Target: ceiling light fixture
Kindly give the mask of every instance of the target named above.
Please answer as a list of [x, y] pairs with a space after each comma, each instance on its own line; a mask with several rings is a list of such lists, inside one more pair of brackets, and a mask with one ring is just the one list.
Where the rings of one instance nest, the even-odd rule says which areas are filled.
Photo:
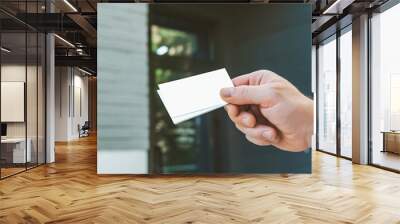
[[78, 55], [83, 55], [83, 49], [79, 48], [77, 48], [76, 51]]
[[1, 51], [8, 53], [9, 53], [11, 52], [12, 51], [4, 47], [1, 47]]
[[53, 35], [63, 42], [69, 46], [73, 48], [75, 48], [75, 45], [65, 39], [60, 36], [56, 34]]
[[353, 0], [337, 0], [331, 4], [328, 8], [324, 10], [322, 14], [342, 14], [344, 9], [352, 3], [355, 1]]
[[79, 70], [84, 73], [90, 76], [94, 75], [93, 74], [85, 70], [78, 67], [78, 71]]
[[67, 4], [74, 12], [78, 12], [78, 10], [67, 0], [63, 0], [65, 4]]

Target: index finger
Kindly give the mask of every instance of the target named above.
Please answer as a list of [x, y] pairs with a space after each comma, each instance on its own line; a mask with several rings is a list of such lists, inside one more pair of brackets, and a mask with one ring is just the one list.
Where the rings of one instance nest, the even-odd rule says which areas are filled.
[[232, 81], [235, 87], [236, 86], [245, 85], [249, 85], [250, 83], [250, 77], [252, 73], [248, 73], [250, 74], [246, 74], [244, 75], [238, 76], [232, 79]]
[[229, 104], [225, 106], [225, 108], [227, 112], [229, 117], [234, 123], [239, 124], [245, 127], [254, 127], [256, 124], [256, 120], [255, 116], [250, 113], [246, 111], [241, 111], [240, 107], [236, 105]]
[[268, 70], [258, 70], [250, 73], [241, 75], [236, 77], [232, 79], [234, 86], [249, 85], [253, 85], [260, 84], [260, 82], [264, 81], [271, 81], [275, 79], [276, 79], [277, 75], [274, 73]]

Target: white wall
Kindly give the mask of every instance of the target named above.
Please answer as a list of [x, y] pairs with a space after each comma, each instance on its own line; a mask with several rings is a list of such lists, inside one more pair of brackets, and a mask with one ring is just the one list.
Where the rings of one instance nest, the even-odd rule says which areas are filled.
[[86, 76], [81, 76], [84, 74], [80, 72], [76, 73], [78, 71], [76, 70], [75, 70], [73, 86], [74, 86], [74, 90], [73, 94], [76, 94], [70, 99], [74, 99], [74, 102], [71, 102], [72, 105], [75, 105], [71, 109], [72, 113], [71, 126], [71, 131], [70, 135], [71, 135], [73, 139], [79, 138], [78, 125], [82, 126], [85, 122], [86, 121], [88, 121], [88, 77]]
[[68, 90], [70, 82], [70, 78], [68, 74], [68, 67], [56, 67], [55, 70], [55, 141], [67, 141], [68, 139], [69, 125], [68, 127], [69, 107], [69, 97]]
[[[16, 64], [7, 64], [1, 66], [1, 81], [4, 82], [14, 82], [12, 81], [25, 82], [26, 84], [26, 70], [30, 87], [33, 84], [35, 87], [37, 81], [31, 81], [34, 79], [30, 76], [36, 76], [36, 67], [32, 66], [28, 66]], [[36, 113], [32, 113], [32, 111], [36, 111], [36, 88], [27, 88], [27, 107], [28, 133], [28, 137], [30, 137], [29, 134], [33, 133], [33, 130], [36, 130], [36, 120], [37, 118]], [[26, 122], [7, 122], [7, 137], [25, 137], [25, 127]], [[6, 110], [6, 108], [1, 108], [2, 110]], [[33, 101], [34, 103], [30, 105]]]
[[[13, 64], [9, 64], [7, 65], [2, 65], [1, 68], [1, 81], [17, 81], [26, 82], [25, 77], [26, 73], [26, 69], [25, 65]], [[25, 122], [8, 122], [7, 125], [7, 137], [11, 137], [11, 138], [15, 137], [19, 138], [20, 137], [25, 137], [25, 129], [26, 125]], [[32, 67], [28, 65], [27, 71], [28, 69], [28, 74], [31, 74]], [[7, 108], [2, 108], [0, 109], [4, 110]]]
[[[55, 90], [55, 141], [67, 141], [79, 138], [78, 125], [83, 125], [88, 119], [88, 77], [86, 76], [76, 68], [68, 67], [56, 67]], [[80, 104], [82, 108], [79, 108]]]

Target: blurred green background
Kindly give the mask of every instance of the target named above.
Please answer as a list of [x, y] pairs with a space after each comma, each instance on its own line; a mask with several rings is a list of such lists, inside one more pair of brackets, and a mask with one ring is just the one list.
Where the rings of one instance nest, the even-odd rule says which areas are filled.
[[251, 144], [244, 137], [232, 124], [224, 112], [219, 110], [174, 126], [156, 93], [157, 84], [220, 68], [226, 67], [231, 77], [261, 69], [269, 69], [281, 75], [293, 83], [306, 95], [311, 96], [311, 33], [309, 23], [311, 19], [311, 7], [306, 4], [273, 4], [265, 5], [231, 4], [151, 4], [149, 10], [150, 56], [150, 124], [150, 170], [154, 173], [305, 173], [311, 172], [311, 155], [309, 151], [298, 153], [283, 152], [272, 147], [262, 147]]

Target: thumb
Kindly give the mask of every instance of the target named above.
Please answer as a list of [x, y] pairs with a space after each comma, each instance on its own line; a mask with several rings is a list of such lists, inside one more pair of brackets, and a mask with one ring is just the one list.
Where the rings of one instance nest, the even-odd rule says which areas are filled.
[[220, 92], [221, 98], [228, 103], [233, 104], [239, 105], [258, 104], [268, 104], [268, 103], [271, 99], [268, 88], [264, 88], [261, 86], [251, 86], [241, 85], [241, 86], [225, 88], [221, 89]]

